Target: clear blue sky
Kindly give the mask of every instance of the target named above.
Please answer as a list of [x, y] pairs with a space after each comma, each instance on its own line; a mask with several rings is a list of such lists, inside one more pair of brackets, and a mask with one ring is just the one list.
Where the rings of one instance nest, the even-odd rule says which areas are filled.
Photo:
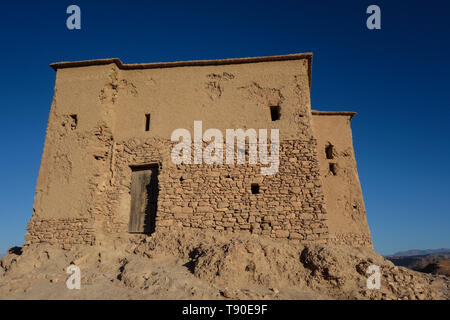
[[[450, 4], [446, 1], [285, 1], [168, 1], [17, 1], [0, 3], [1, 76], [0, 80], [1, 106], [0, 129], [2, 143], [0, 157], [0, 253], [14, 245], [21, 245], [27, 222], [31, 216], [36, 182], [44, 143], [46, 125], [53, 92], [55, 72], [47, 65], [52, 62], [117, 57], [128, 63], [259, 56], [306, 52], [313, 52], [312, 107], [319, 110], [349, 110], [358, 112], [352, 123], [358, 167], [366, 205], [368, 219], [376, 250], [385, 255], [399, 250], [450, 247], [450, 149], [449, 144], [450, 94]], [[366, 26], [366, 7], [375, 3], [381, 7], [382, 30], [369, 31]], [[81, 7], [81, 30], [67, 30], [66, 25], [66, 7], [75, 3]]]

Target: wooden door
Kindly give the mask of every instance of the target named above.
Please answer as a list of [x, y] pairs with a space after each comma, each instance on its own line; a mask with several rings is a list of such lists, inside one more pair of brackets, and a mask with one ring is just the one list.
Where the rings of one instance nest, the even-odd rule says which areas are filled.
[[129, 227], [129, 233], [150, 233], [154, 232], [157, 206], [158, 188], [158, 166], [150, 166], [152, 167], [134, 168], [132, 169], [131, 182], [131, 207]]

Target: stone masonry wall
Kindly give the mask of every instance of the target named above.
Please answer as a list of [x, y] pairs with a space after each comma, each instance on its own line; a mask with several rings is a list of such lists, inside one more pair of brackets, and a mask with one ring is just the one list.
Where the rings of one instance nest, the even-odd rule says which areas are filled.
[[[96, 173], [91, 179], [91, 196], [93, 201], [89, 211], [90, 218], [62, 219], [32, 219], [29, 224], [26, 245], [42, 242], [58, 244], [68, 248], [72, 244], [93, 244], [99, 234], [108, 235], [127, 233], [130, 211], [130, 201], [131, 167], [156, 163], [160, 165], [158, 205], [156, 223], [156, 230], [175, 227], [180, 227], [235, 231], [245, 231], [272, 237], [294, 239], [304, 242], [325, 243], [328, 237], [327, 214], [325, 208], [318, 163], [315, 155], [316, 142], [313, 138], [309, 141], [289, 140], [280, 142], [280, 159], [279, 172], [272, 176], [261, 176], [260, 171], [261, 164], [223, 165], [174, 165], [169, 157], [173, 143], [162, 139], [152, 138], [145, 140], [134, 139], [116, 143], [108, 129], [100, 125], [95, 134], [99, 142], [92, 156], [96, 159]], [[257, 183], [260, 188], [260, 194], [251, 194], [251, 185]]]
[[[326, 224], [326, 213], [323, 204], [323, 195], [320, 190], [321, 186], [316, 163], [311, 148], [311, 142], [287, 141], [280, 144], [280, 166], [278, 174], [271, 176], [260, 176], [260, 165], [238, 165], [232, 166], [222, 165], [212, 166], [208, 165], [178, 166], [177, 171], [170, 171], [169, 192], [163, 195], [160, 202], [160, 214], [157, 218], [157, 226], [167, 226], [174, 225], [188, 227], [235, 231], [248, 230], [254, 233], [273, 237], [306, 240], [318, 240], [325, 239], [328, 232]], [[259, 184], [260, 194], [251, 194], [251, 184]]]
[[[328, 236], [327, 218], [315, 150], [316, 140], [305, 141], [293, 140], [280, 142], [280, 165], [278, 174], [271, 176], [260, 176], [260, 165], [210, 165], [206, 164], [196, 165], [174, 165], [169, 158], [172, 142], [156, 139], [141, 141], [133, 139], [129, 141], [115, 144], [112, 165], [113, 182], [108, 197], [110, 205], [103, 205], [111, 208], [110, 217], [105, 223], [120, 226], [115, 232], [126, 232], [129, 215], [129, 208], [124, 208], [120, 203], [129, 203], [131, 167], [153, 163], [160, 163], [158, 205], [156, 221], [156, 228], [183, 227], [234, 231], [243, 230], [272, 237], [298, 239], [304, 242], [325, 242]], [[251, 186], [254, 182], [260, 186], [260, 194], [251, 194]]]
[[[313, 138], [309, 141], [292, 140], [280, 141], [280, 162], [278, 175], [270, 176], [260, 176], [260, 164], [254, 165], [245, 164], [241, 165], [174, 165], [169, 157], [173, 143], [164, 139], [150, 138], [145, 140], [135, 139], [119, 142], [114, 141], [112, 133], [103, 123], [92, 133], [96, 140], [96, 148], [91, 156], [95, 158], [96, 174], [91, 177], [90, 190], [93, 201], [89, 211], [90, 218], [46, 219], [34, 218], [29, 222], [25, 245], [46, 242], [60, 245], [66, 248], [73, 244], [94, 244], [96, 239], [95, 235], [101, 233], [109, 235], [127, 233], [129, 214], [129, 206], [124, 208], [123, 203], [129, 204], [131, 200], [129, 196], [131, 179], [131, 167], [153, 163], [160, 164], [158, 208], [155, 227], [159, 230], [166, 228], [180, 227], [236, 231], [243, 231], [279, 238], [297, 239], [304, 243], [311, 242], [321, 243], [326, 242], [354, 246], [366, 246], [371, 244], [370, 236], [366, 237], [356, 234], [337, 235], [329, 236], [328, 217], [325, 208], [316, 150], [317, 143]], [[254, 182], [260, 186], [260, 194], [251, 194], [251, 186]]]
[[28, 232], [26, 236], [25, 246], [41, 243], [45, 243], [56, 244], [68, 249], [74, 244], [79, 244], [92, 245], [95, 241], [95, 234], [94, 229], [92, 226], [92, 221], [86, 218], [70, 218], [66, 219], [32, 219], [28, 224], [27, 228]]
[[371, 236], [369, 235], [354, 233], [348, 233], [344, 234], [333, 234], [335, 235], [329, 237], [328, 242], [333, 244], [349, 246], [354, 247], [373, 247]]

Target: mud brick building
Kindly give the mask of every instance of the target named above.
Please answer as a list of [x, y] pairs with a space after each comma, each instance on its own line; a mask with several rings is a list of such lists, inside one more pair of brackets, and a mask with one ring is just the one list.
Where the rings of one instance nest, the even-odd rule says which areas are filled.
[[[69, 247], [74, 244], [92, 244], [132, 233], [144, 233], [180, 227], [250, 232], [276, 238], [285, 238], [306, 243], [334, 243], [358, 246], [372, 246], [354, 154], [350, 122], [355, 112], [327, 112], [311, 110], [310, 94], [312, 53], [279, 56], [202, 61], [138, 64], [124, 64], [118, 59], [110, 59], [50, 64], [56, 72], [54, 96], [50, 111], [43, 155], [37, 184], [32, 217], [28, 225], [25, 245], [47, 242]], [[192, 132], [194, 120], [202, 120], [204, 128], [216, 128], [224, 131], [229, 128], [278, 128], [280, 135], [280, 159], [278, 174], [261, 176], [259, 164], [186, 164], [174, 165], [169, 154], [174, 144], [170, 139], [173, 130], [184, 127]]]

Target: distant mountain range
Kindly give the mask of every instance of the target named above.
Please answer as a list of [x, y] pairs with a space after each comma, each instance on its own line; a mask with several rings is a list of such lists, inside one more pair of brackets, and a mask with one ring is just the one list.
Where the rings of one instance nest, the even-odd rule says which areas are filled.
[[435, 249], [419, 250], [415, 249], [402, 252], [398, 252], [392, 255], [386, 256], [384, 257], [393, 262], [397, 266], [401, 266], [417, 271], [426, 273], [439, 274], [450, 276], [450, 249], [442, 248], [440, 249]]
[[441, 248], [439, 249], [428, 249], [424, 250], [414, 249], [406, 251], [397, 252], [391, 255], [387, 255], [390, 256], [404, 256], [402, 257], [409, 256], [427, 255], [430, 254], [438, 254], [449, 253], [450, 255], [450, 249], [448, 248]]

